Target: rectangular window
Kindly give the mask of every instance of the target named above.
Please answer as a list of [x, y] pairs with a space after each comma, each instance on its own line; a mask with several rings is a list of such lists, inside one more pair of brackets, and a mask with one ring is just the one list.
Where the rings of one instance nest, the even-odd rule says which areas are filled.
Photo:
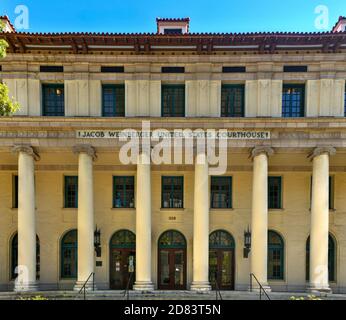
[[215, 209], [226, 208], [232, 208], [232, 177], [211, 177], [211, 208], [217, 208]]
[[104, 73], [124, 73], [124, 66], [101, 66], [101, 72]]
[[78, 208], [78, 176], [65, 176], [64, 179], [65, 196], [64, 203], [64, 207], [67, 208]]
[[244, 117], [245, 112], [244, 101], [245, 101], [244, 96], [244, 85], [222, 85], [221, 94], [221, 117]]
[[162, 85], [162, 91], [161, 89], [162, 99], [162, 117], [185, 117], [185, 85]]
[[225, 73], [245, 73], [246, 71], [246, 67], [244, 66], [225, 66], [222, 68], [222, 72]]
[[18, 175], [13, 175], [12, 180], [12, 208], [18, 208]]
[[40, 72], [51, 72], [53, 73], [64, 72], [64, 70], [63, 66], [40, 66]]
[[162, 67], [161, 70], [162, 73], [183, 73], [185, 72], [185, 68], [183, 67], [173, 67], [165, 66], [167, 67]]
[[133, 208], [135, 207], [134, 200], [134, 177], [132, 176], [113, 176], [113, 208]]
[[282, 107], [282, 117], [304, 117], [305, 111], [305, 85], [296, 84], [296, 85], [292, 84], [288, 84], [283, 86]]
[[[329, 205], [329, 209], [332, 210], [334, 209], [334, 176], [329, 176], [329, 199], [328, 201]], [[311, 210], [312, 194], [312, 181], [313, 177], [311, 175], [310, 184], [310, 208]]]
[[162, 208], [183, 208], [183, 186], [184, 180], [182, 176], [170, 176], [172, 177], [164, 176], [166, 177], [162, 177]]
[[43, 84], [42, 87], [42, 96], [43, 108], [42, 112], [43, 116], [64, 116], [65, 112], [64, 111], [64, 85], [62, 84]]
[[125, 85], [107, 85], [102, 85], [102, 115], [105, 117], [125, 117]]
[[164, 30], [164, 34], [182, 34], [182, 29], [180, 28], [165, 28]]
[[282, 207], [282, 181], [281, 177], [268, 177], [268, 208], [271, 209], [281, 209]]
[[283, 71], [286, 72], [306, 72], [308, 71], [308, 67], [306, 66], [284, 66]]

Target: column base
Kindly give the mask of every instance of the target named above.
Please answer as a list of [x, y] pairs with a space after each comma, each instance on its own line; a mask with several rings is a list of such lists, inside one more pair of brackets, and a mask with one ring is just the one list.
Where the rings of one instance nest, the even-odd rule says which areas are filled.
[[[80, 291], [83, 286], [85, 283], [86, 282], [78, 281], [77, 281], [73, 289], [75, 291]], [[94, 286], [94, 288], [92, 283], [89, 283], [85, 285], [85, 290], [88, 291], [96, 291], [97, 289], [95, 284]]]
[[133, 290], [143, 292], [150, 292], [154, 291], [154, 286], [152, 282], [140, 281], [136, 281], [134, 285], [133, 286]]
[[22, 283], [16, 283], [14, 289], [15, 292], [37, 292], [39, 289], [38, 283], [35, 281], [36, 282]]
[[307, 292], [312, 294], [315, 295], [332, 294], [332, 291], [330, 287], [329, 288], [329, 284], [325, 285], [315, 284], [309, 284], [307, 287]]
[[190, 289], [192, 291], [194, 291], [198, 293], [205, 293], [211, 291], [211, 286], [209, 282], [196, 281], [191, 284]]

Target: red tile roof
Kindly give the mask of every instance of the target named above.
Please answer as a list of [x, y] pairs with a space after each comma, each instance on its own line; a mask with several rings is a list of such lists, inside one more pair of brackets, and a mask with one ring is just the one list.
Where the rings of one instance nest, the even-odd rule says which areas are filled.
[[339, 22], [345, 19], [346, 19], [346, 17], [344, 16], [339, 16], [339, 18], [335, 25], [333, 26], [332, 31], [333, 32], [335, 32], [337, 25], [338, 27]]
[[7, 20], [8, 23], [15, 33], [15, 31], [16, 31], [9, 18], [7, 15], [3, 15], [5, 16], [0, 16], [0, 20]]
[[190, 18], [189, 17], [181, 18], [163, 18], [157, 17], [156, 20], [158, 22], [190, 22]]

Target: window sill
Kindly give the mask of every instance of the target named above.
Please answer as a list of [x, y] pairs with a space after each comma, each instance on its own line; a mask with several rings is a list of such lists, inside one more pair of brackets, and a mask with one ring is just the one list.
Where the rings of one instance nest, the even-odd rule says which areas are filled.
[[116, 210], [123, 211], [133, 211], [137, 209], [134, 207], [125, 208], [123, 207], [119, 208], [115, 207], [111, 207], [113, 208], [109, 208], [113, 211], [113, 210], [116, 211]]
[[283, 208], [279, 208], [273, 209], [275, 208], [272, 209], [268, 208], [268, 212], [281, 212], [286, 210]]
[[234, 211], [234, 208], [210, 208], [209, 211], [211, 212], [215, 212], [230, 211]]
[[160, 211], [184, 211], [187, 209], [185, 208], [160, 208]]
[[65, 211], [66, 209], [66, 211], [69, 210], [75, 211], [79, 209], [77, 208], [70, 208], [64, 207], [61, 209]]

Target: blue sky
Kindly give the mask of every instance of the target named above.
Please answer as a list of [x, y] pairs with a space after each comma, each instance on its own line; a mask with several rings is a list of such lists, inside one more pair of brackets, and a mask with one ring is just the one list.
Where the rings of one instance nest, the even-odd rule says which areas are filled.
[[242, 32], [265, 31], [320, 31], [315, 28], [315, 19], [319, 15], [313, 12], [318, 5], [324, 5], [328, 7], [329, 13], [329, 30], [334, 25], [340, 15], [346, 16], [346, 0], [217, 0], [97, 0], [56, 0], [0, 0], [0, 15], [7, 14], [14, 23], [16, 18], [15, 9], [17, 5], [26, 5], [29, 11], [29, 32], [73, 32], [77, 31], [108, 32], [156, 32], [156, 17], [191, 17], [190, 28], [191, 32]]

